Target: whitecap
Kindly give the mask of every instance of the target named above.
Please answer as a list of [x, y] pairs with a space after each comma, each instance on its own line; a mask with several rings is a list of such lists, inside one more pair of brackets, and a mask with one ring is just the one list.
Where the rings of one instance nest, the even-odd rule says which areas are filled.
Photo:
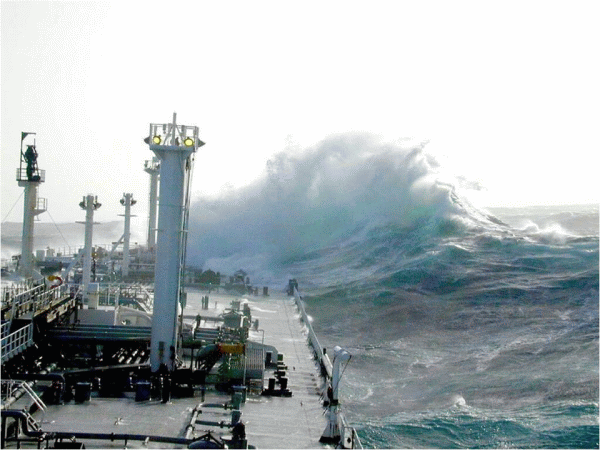
[[452, 396], [452, 402], [453, 406], [458, 407], [464, 407], [468, 406], [466, 402], [466, 401], [462, 395], [456, 395]]

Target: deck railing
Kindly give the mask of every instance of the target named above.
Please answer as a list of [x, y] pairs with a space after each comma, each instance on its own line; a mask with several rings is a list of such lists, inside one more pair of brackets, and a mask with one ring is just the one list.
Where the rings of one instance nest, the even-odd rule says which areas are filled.
[[[328, 356], [321, 346], [317, 337], [313, 329], [305, 309], [301, 295], [296, 290], [294, 293], [294, 300], [300, 312], [302, 320], [306, 325], [308, 332], [308, 339], [310, 344], [315, 352], [315, 356], [321, 367], [328, 382], [332, 382], [332, 372], [333, 370], [331, 362]], [[340, 413], [341, 437], [340, 445], [344, 448], [350, 448], [363, 449], [362, 444], [354, 427], [349, 425], [344, 415]]]
[[33, 344], [33, 325], [29, 324], [21, 328], [1, 339], [1, 362], [3, 363], [22, 352]]
[[33, 278], [29, 278], [19, 283], [7, 286], [3, 286], [0, 289], [0, 296], [2, 303], [6, 303], [12, 298], [30, 291], [36, 288], [40, 285], [44, 283], [44, 279], [42, 278], [34, 280]]
[[323, 349], [312, 327], [311, 323], [304, 307], [302, 298], [298, 292], [296, 291], [294, 298], [296, 304], [300, 312], [302, 320], [306, 325], [308, 332], [308, 340], [315, 353], [316, 358], [324, 371], [329, 381], [332, 379], [332, 365], [329, 358]]
[[54, 301], [62, 298], [68, 295], [68, 285], [62, 285], [51, 289], [42, 284], [30, 289], [15, 295], [6, 299], [4, 307], [10, 306], [11, 312], [9, 317], [11, 320], [20, 317], [25, 314], [45, 309], [49, 305]]
[[0, 338], [2, 338], [2, 339], [8, 336], [10, 331], [11, 323], [10, 321], [5, 321], [7, 322], [2, 322], [1, 327], [1, 333]]
[[[33, 344], [33, 336], [34, 328], [31, 323], [10, 333], [10, 331], [13, 319], [25, 317], [32, 320], [38, 311], [43, 311], [51, 307], [56, 300], [60, 300], [68, 296], [68, 286], [64, 285], [53, 288], [49, 288], [43, 283], [36, 285], [30, 285], [25, 289], [18, 287], [12, 290], [6, 290], [4, 294], [6, 298], [3, 298], [3, 315], [5, 320], [1, 326], [1, 343], [0, 354], [2, 363], [21, 353]], [[10, 311], [6, 311], [7, 307]]]

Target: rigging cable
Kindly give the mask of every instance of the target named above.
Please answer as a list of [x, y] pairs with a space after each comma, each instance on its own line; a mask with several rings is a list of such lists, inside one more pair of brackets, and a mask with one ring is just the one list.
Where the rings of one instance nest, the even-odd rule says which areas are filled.
[[23, 195], [23, 190], [20, 195], [9, 211], [6, 216], [2, 221], [2, 223], [5, 223], [8, 217], [16, 205], [22, 197]]
[[70, 245], [58, 227], [56, 223], [50, 213], [49, 210], [46, 210], [46, 211], [50, 217], [54, 225], [64, 241], [69, 248], [69, 252], [71, 247]]

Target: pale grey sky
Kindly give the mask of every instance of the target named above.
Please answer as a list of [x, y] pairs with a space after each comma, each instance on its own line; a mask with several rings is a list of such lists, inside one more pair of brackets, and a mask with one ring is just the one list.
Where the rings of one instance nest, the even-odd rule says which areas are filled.
[[84, 220], [77, 203], [88, 193], [96, 194], [104, 205], [95, 213], [98, 221], [118, 220], [124, 208], [118, 203], [124, 192], [133, 192], [139, 203], [133, 208], [142, 223], [147, 213], [148, 175], [143, 172], [143, 162], [153, 156], [143, 142], [150, 122], [168, 122], [176, 110], [179, 123], [199, 126], [201, 139], [208, 144], [197, 153], [193, 188], [196, 195], [215, 192], [227, 185], [242, 186], [263, 173], [267, 159], [291, 141], [307, 147], [331, 134], [355, 130], [371, 131], [391, 140], [407, 137], [431, 141], [427, 148], [450, 171], [483, 185], [487, 190], [476, 197], [480, 205], [598, 202], [598, 178], [600, 81], [598, 9], [597, 1], [288, 1], [218, 2], [196, 1], [127, 2], [1, 1], [1, 72], [2, 220], [21, 221], [22, 199], [6, 217], [22, 192], [15, 180], [21, 131], [36, 131], [40, 167], [47, 172], [39, 194], [48, 199], [49, 212], [56, 222]]

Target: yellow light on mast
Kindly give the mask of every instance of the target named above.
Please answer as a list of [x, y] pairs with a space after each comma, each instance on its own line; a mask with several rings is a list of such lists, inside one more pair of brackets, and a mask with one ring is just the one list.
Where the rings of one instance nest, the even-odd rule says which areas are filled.
[[157, 145], [159, 145], [161, 142], [162, 141], [161, 136], [157, 135], [156, 134], [153, 138], [153, 143]]
[[193, 139], [194, 138], [189, 137], [185, 138], [184, 143], [185, 146], [189, 147], [193, 146], [194, 142], [193, 143]]

